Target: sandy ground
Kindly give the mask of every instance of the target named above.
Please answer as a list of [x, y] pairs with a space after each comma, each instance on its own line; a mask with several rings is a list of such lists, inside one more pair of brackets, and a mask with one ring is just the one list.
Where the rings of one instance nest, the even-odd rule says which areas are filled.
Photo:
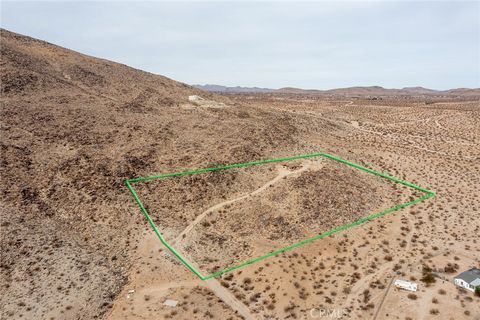
[[[473, 160], [479, 157], [479, 143], [478, 129], [467, 125], [480, 117], [474, 103], [444, 103], [425, 106], [418, 102], [411, 105], [401, 101], [385, 102], [385, 106], [368, 105], [363, 101], [358, 105], [353, 101], [339, 103], [335, 101], [309, 103], [302, 105], [306, 110], [300, 109], [296, 100], [283, 101], [279, 106], [272, 106], [270, 100], [258, 97], [258, 106], [311, 117], [319, 117], [341, 126], [345, 130], [330, 150], [346, 154], [351, 159], [436, 191], [437, 197], [395, 213], [391, 216], [383, 218], [254, 264], [220, 277], [220, 282], [248, 308], [255, 319], [286, 318], [311, 319], [322, 318], [375, 319], [477, 319], [480, 315], [479, 299], [472, 294], [458, 289], [451, 282], [454, 275], [468, 268], [479, 265], [479, 247], [474, 235], [478, 230], [478, 175]], [[400, 290], [391, 285], [394, 279], [406, 279], [419, 283], [420, 289], [413, 298], [408, 297], [408, 292]], [[421, 282], [424, 265], [430, 266], [439, 277], [433, 285]], [[443, 269], [449, 262], [458, 264], [454, 273], [446, 273]], [[459, 128], [460, 118], [464, 119], [465, 129]], [[233, 311], [240, 309], [236, 301], [232, 306]], [[118, 300], [115, 308], [124, 304], [123, 300]], [[118, 318], [118, 313], [112, 312], [112, 319]], [[205, 212], [199, 218], [205, 219]]]
[[[1, 222], [0, 307], [2, 319], [406, 319], [479, 319], [480, 298], [453, 286], [452, 277], [468, 268], [480, 265], [479, 223], [480, 149], [480, 112], [478, 95], [360, 97], [295, 94], [255, 94], [221, 95], [203, 92], [173, 80], [95, 58], [2, 30], [1, 163], [2, 185], [0, 218]], [[126, 178], [308, 153], [324, 151], [438, 192], [436, 197], [355, 227], [238, 269], [207, 281], [201, 281], [163, 247], [122, 182]], [[309, 236], [340, 221], [349, 220], [416, 197], [403, 188], [383, 184], [374, 178], [323, 162], [298, 161], [282, 165], [262, 166], [138, 184], [139, 193], [157, 225], [204, 273], [266, 252], [285, 242]], [[417, 282], [421, 289], [413, 296], [391, 286], [392, 280], [399, 278]], [[431, 285], [421, 280], [432, 273], [438, 277]], [[166, 298], [178, 301], [175, 307], [164, 305]]]

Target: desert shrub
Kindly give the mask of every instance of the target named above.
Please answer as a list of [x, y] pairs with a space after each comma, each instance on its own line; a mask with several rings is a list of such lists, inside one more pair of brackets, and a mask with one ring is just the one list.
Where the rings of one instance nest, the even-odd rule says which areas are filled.
[[261, 295], [260, 293], [256, 293], [254, 294], [248, 299], [252, 302], [258, 302], [258, 298], [259, 299]]
[[444, 271], [447, 273], [453, 273], [457, 272], [458, 268], [459, 268], [458, 264], [455, 263], [451, 264], [453, 263], [449, 263], [444, 267]]
[[413, 293], [409, 293], [407, 297], [412, 300], [416, 300], [417, 299], [417, 295]]
[[370, 293], [368, 289], [365, 289], [363, 292], [363, 302], [366, 303], [370, 300]]
[[435, 283], [436, 281], [435, 277], [434, 276], [431, 272], [425, 272], [420, 280], [425, 283], [428, 284]]

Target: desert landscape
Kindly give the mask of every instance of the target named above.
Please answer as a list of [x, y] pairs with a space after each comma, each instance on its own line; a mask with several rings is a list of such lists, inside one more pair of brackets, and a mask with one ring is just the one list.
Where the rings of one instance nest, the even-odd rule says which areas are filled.
[[[428, 90], [423, 88], [385, 89], [378, 87], [361, 87], [322, 91], [287, 88], [276, 90], [225, 90], [216, 86], [211, 92], [107, 60], [92, 57], [1, 28], [1, 225], [0, 303], [1, 319], [442, 319], [480, 319], [480, 296], [454, 285], [452, 277], [480, 263], [480, 89]], [[124, 179], [323, 151], [437, 192], [435, 197], [207, 280], [200, 280], [161, 243], [124, 184]], [[167, 240], [206, 275], [421, 196], [418, 191], [324, 158], [310, 158], [150, 181], [134, 185], [153, 220]], [[398, 278], [418, 283], [419, 289], [414, 293], [397, 289], [392, 283]]]

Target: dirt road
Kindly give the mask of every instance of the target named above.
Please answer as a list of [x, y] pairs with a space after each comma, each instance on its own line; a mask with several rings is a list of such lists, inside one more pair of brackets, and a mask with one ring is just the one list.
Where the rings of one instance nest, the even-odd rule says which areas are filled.
[[273, 179], [269, 181], [254, 191], [249, 193], [247, 193], [233, 199], [227, 200], [214, 205], [203, 212], [194, 219], [175, 239], [171, 241], [172, 246], [177, 243], [209, 214], [225, 206], [244, 199], [262, 192], [282, 179], [290, 175], [297, 174], [309, 169], [311, 165], [310, 162], [304, 162], [303, 166], [297, 170], [291, 171], [283, 167], [278, 167], [278, 175]]
[[226, 288], [222, 286], [218, 280], [212, 278], [204, 281], [207, 285], [216, 295], [219, 298], [225, 303], [231, 307], [232, 309], [236, 311], [241, 315], [247, 320], [256, 320], [257, 318], [251, 313], [249, 309], [244, 303], [239, 300]]

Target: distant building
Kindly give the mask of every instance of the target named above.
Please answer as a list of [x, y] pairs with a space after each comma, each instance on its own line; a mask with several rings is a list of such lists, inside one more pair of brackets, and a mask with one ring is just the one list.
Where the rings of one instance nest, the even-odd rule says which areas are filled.
[[394, 283], [395, 287], [405, 290], [415, 292], [418, 290], [418, 285], [415, 283], [404, 280], [397, 279]]
[[468, 270], [461, 273], [454, 278], [454, 282], [456, 285], [466, 289], [473, 292], [475, 291], [475, 288], [479, 287], [480, 289], [480, 269], [476, 268], [472, 268]]

